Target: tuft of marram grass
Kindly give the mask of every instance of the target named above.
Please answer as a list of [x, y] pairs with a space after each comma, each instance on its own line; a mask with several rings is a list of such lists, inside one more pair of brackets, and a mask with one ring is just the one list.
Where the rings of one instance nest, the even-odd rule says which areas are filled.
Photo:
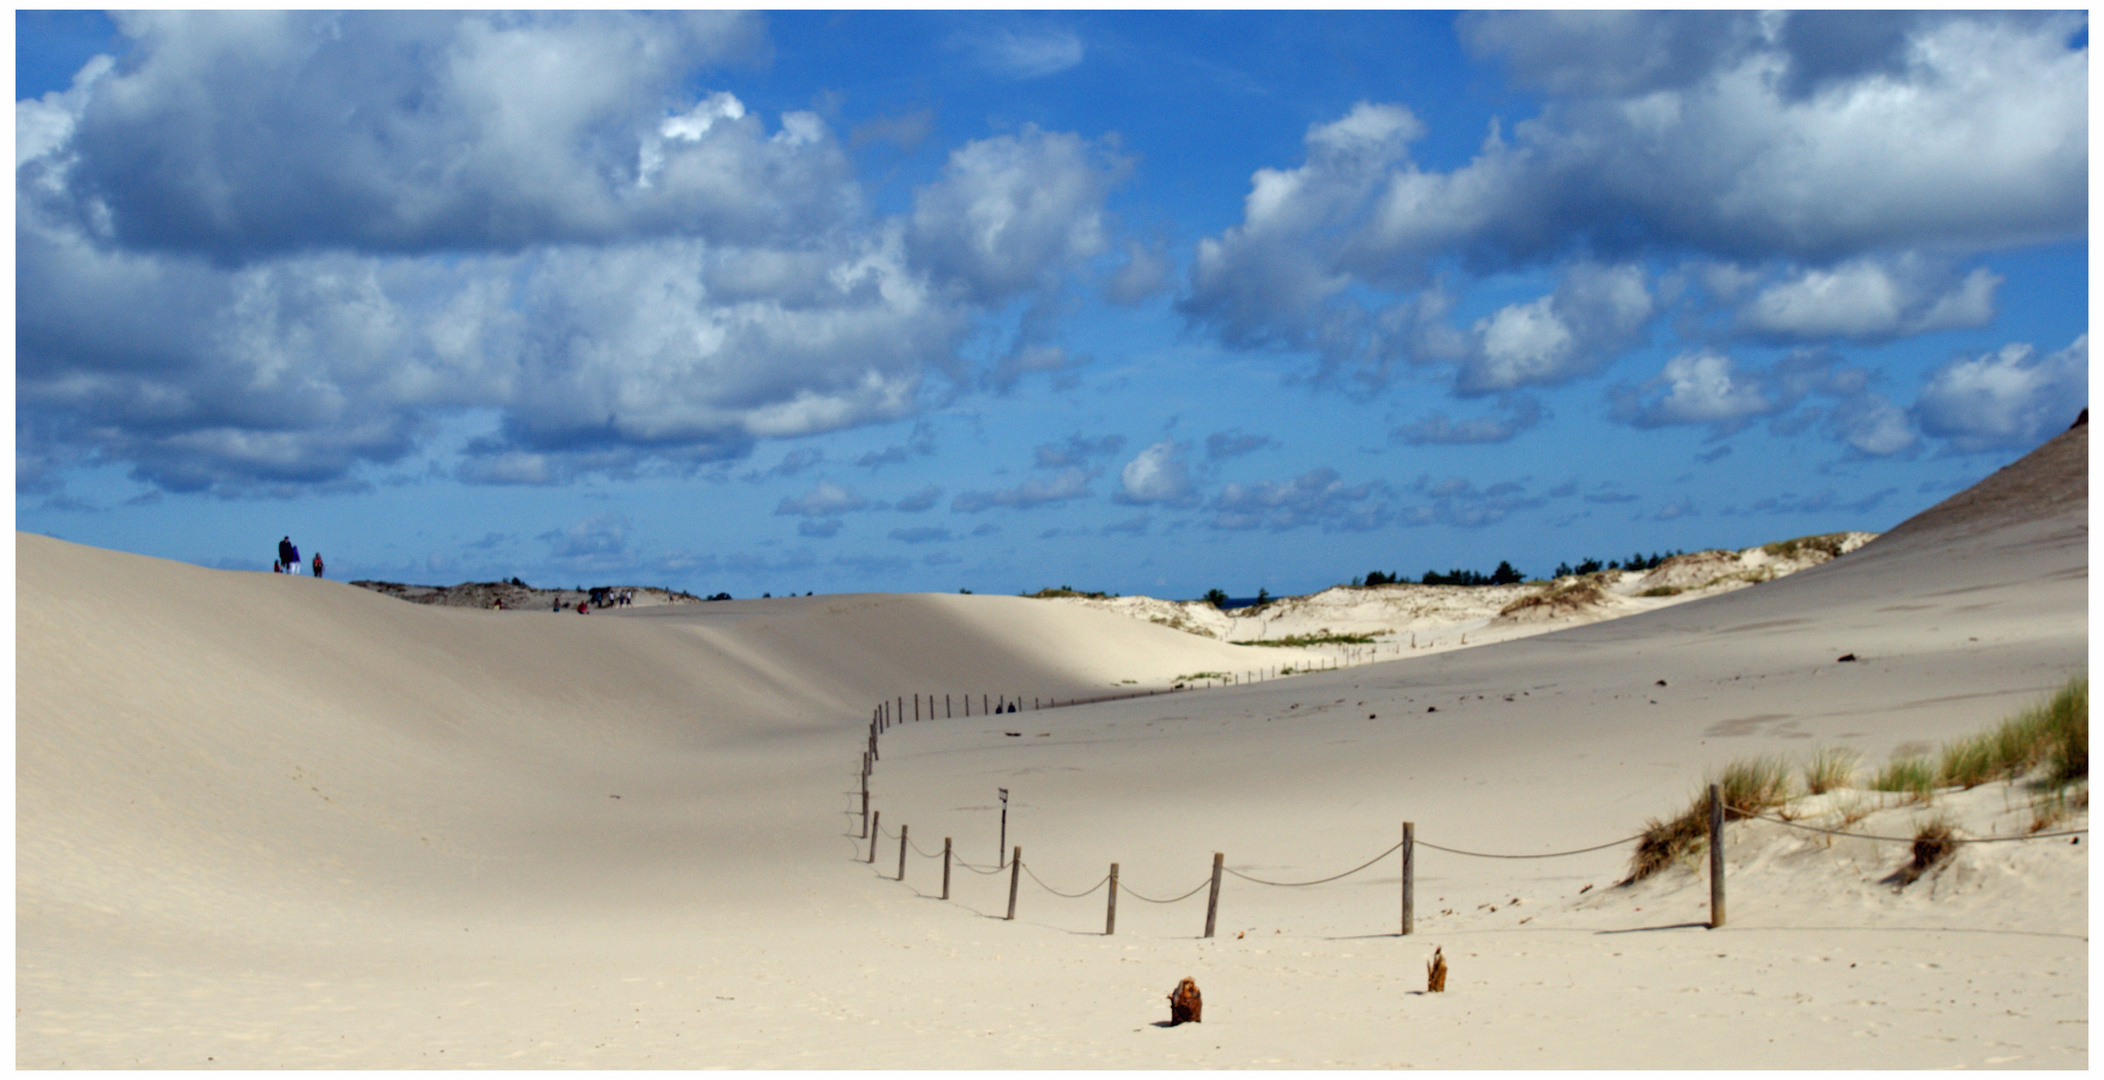
[[2061, 784], [2087, 781], [2087, 753], [2088, 709], [2086, 676], [2072, 678], [2041, 710], [2048, 749], [2045, 755], [2050, 767], [2049, 778]]
[[1817, 749], [1803, 765], [1803, 779], [1808, 794], [1818, 795], [1829, 791], [1847, 787], [1851, 784], [1860, 761], [1860, 753], [1850, 748], [1829, 746]]
[[1686, 854], [1700, 850], [1707, 841], [1708, 817], [1708, 784], [1719, 785], [1727, 821], [1750, 817], [1786, 803], [1790, 799], [1789, 768], [1782, 758], [1766, 756], [1734, 761], [1709, 778], [1683, 811], [1669, 819], [1649, 818], [1629, 867], [1629, 876], [1621, 883], [1627, 885], [1656, 873]]
[[1890, 761], [1874, 778], [1871, 785], [1872, 790], [1899, 793], [1907, 796], [1907, 801], [1926, 803], [1931, 801], [1935, 788], [1936, 768], [1926, 756], [1916, 756]]
[[1912, 847], [1912, 862], [1903, 872], [1903, 880], [1909, 883], [1916, 880], [1938, 864], [1951, 858], [1959, 847], [1953, 825], [1946, 817], [1939, 816], [1919, 826]]

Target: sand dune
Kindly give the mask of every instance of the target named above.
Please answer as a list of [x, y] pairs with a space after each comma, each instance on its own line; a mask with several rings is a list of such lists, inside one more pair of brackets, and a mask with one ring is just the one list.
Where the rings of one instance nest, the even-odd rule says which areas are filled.
[[[221, 572], [17, 535], [17, 1065], [23, 1067], [785, 1066], [794, 1067], [2086, 1066], [2087, 842], [1968, 846], [1950, 868], [1901, 892], [1878, 883], [1904, 854], [1859, 840], [1821, 847], [1764, 822], [1733, 826], [1731, 923], [1703, 930], [1704, 879], [1686, 868], [1619, 890], [1626, 848], [1537, 862], [1419, 853], [1418, 934], [1397, 938], [1393, 860], [1332, 885], [1286, 890], [1229, 878], [1216, 938], [1198, 939], [1204, 894], [1171, 906], [1121, 900], [1117, 935], [1103, 937], [1103, 893], [1062, 900], [1029, 880], [1009, 923], [1005, 879], [960, 868], [943, 903], [937, 862], [914, 853], [897, 883], [897, 840], [858, 840], [856, 770], [871, 706], [913, 692], [1071, 697], [1275, 662], [1275, 656], [1100, 611], [996, 596], [840, 596], [639, 608], [583, 616], [420, 607], [326, 580]], [[1876, 761], [1984, 727], [2086, 668], [2086, 427], [1840, 560], [1750, 589], [1523, 640], [1245, 686], [1018, 714], [904, 724], [887, 733], [873, 787], [886, 829], [938, 854], [945, 835], [980, 864], [996, 857], [998, 786], [1012, 791], [1010, 834], [1033, 874], [1065, 892], [1086, 889], [1116, 860], [1131, 890], [1166, 898], [1204, 879], [1214, 850], [1246, 876], [1291, 882], [1343, 870], [1391, 846], [1404, 819], [1427, 844], [1512, 855], [1614, 841], [1682, 803], [1706, 769], [1743, 755], [1849, 744]], [[1940, 800], [1978, 832], [2019, 828], [2021, 791], [1984, 788]], [[1187, 974], [1206, 991], [1205, 1023], [1164, 1030], [1165, 993]], [[1454, 967], [1446, 995], [1417, 995], [1434, 944]], [[1916, 812], [1892, 807], [1861, 824], [1903, 830]]]

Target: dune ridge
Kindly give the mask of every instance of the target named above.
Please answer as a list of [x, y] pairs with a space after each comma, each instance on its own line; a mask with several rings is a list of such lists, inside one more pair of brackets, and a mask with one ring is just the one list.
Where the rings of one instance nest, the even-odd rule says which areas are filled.
[[[941, 904], [932, 860], [913, 855], [903, 884], [857, 834], [856, 774], [866, 718], [877, 700], [918, 692], [1078, 695], [1239, 664], [1258, 652], [1109, 613], [1008, 597], [870, 596], [719, 602], [568, 616], [412, 606], [331, 581], [212, 571], [17, 534], [17, 1064], [21, 1067], [1317, 1067], [2086, 1066], [2087, 845], [1969, 848], [1928, 888], [1878, 889], [1890, 852], [1818, 850], [1753, 822], [1732, 839], [1734, 924], [1700, 931], [1702, 884], [1691, 868], [1614, 890], [1626, 851], [1523, 864], [1420, 853], [1419, 933], [1394, 937], [1396, 874], [1388, 866], [1305, 891], [1228, 884], [1218, 937], [1198, 939], [1193, 905], [1121, 904], [1117, 936], [1103, 937], [1101, 900], [1031, 895], [1008, 923], [1004, 880], [962, 871]], [[1227, 689], [893, 728], [872, 787], [888, 829], [983, 863], [996, 856], [997, 787], [1011, 789], [1010, 839], [1047, 883], [1080, 889], [1118, 860], [1132, 890], [1164, 897], [1202, 877], [1213, 850], [1247, 876], [1294, 881], [1351, 866], [1390, 845], [1405, 819], [1428, 841], [1480, 852], [1555, 851], [1613, 839], [1680, 803], [1705, 771], [1741, 755], [1845, 743], [1875, 762], [1983, 728], [2086, 666], [2086, 427], [2066, 434], [1957, 499], [1842, 558], [1751, 589], [1509, 642]], [[1163, 996], [1185, 974], [1205, 987], [1205, 1023], [1162, 1030]], [[1454, 968], [1447, 994], [1416, 995], [1435, 944]], [[1949, 802], [1994, 829], [1993, 787]]]

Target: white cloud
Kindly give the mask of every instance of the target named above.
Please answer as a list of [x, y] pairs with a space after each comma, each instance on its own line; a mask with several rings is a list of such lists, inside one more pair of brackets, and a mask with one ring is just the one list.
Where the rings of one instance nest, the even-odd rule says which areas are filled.
[[1913, 411], [1924, 433], [1947, 440], [1952, 449], [1963, 452], [1997, 449], [2028, 449], [2070, 425], [2087, 400], [2087, 338], [2085, 333], [2065, 348], [2040, 357], [2029, 344], [2014, 343], [1988, 355], [1956, 358], [1935, 370], [1920, 393]]
[[1164, 440], [1144, 449], [1121, 469], [1121, 491], [1113, 498], [1116, 502], [1139, 505], [1154, 504], [1173, 506], [1194, 506], [1199, 498], [1185, 459], [1191, 444]]
[[[1557, 265], [1581, 256], [1610, 266], [1662, 255], [1732, 264], [1809, 266], [1759, 299], [1746, 316], [1769, 335], [1878, 338], [1980, 324], [1992, 314], [1995, 278], [1981, 270], [1957, 282], [1908, 267], [1907, 259], [1960, 260], [1969, 254], [2087, 235], [2087, 50], [2068, 46], [2080, 15], [1941, 14], [1892, 20], [1883, 13], [1772, 15], [1634, 12], [1485, 14], [1462, 20], [1465, 38], [1550, 93], [1539, 114], [1504, 133], [1496, 124], [1474, 157], [1454, 169], [1425, 169], [1406, 152], [1422, 128], [1398, 106], [1362, 103], [1338, 121], [1310, 129], [1303, 165], [1255, 171], [1241, 222], [1199, 242], [1181, 311], [1230, 346], [1314, 352], [1320, 376], [1347, 374], [1374, 389], [1392, 379], [1397, 361], [1463, 363], [1456, 389], [1475, 393], [1574, 376], [1599, 363], [1581, 328], [1549, 299], [1511, 305], [1462, 330], [1442, 323], [1464, 273]], [[1657, 311], [1655, 302], [1617, 306], [1600, 298], [1631, 340]], [[1709, 274], [1712, 289], [1736, 294], [1748, 284]]]
[[1061, 72], [1081, 64], [1087, 49], [1081, 37], [1069, 29], [1053, 26], [1004, 26], [958, 33], [951, 43], [970, 52], [981, 67], [995, 74], [1018, 80], [1032, 80]]
[[1050, 478], [1034, 478], [1014, 487], [990, 491], [964, 491], [952, 500], [952, 512], [975, 513], [996, 507], [1026, 509], [1090, 496], [1088, 484], [1098, 471], [1070, 467], [1061, 469]]
[[1106, 249], [1108, 230], [1102, 204], [1109, 190], [1129, 170], [1129, 162], [1068, 133], [1048, 133], [1027, 125], [1021, 133], [974, 141], [952, 152], [938, 180], [917, 191], [908, 240], [916, 265], [927, 267], [937, 279], [954, 284], [981, 302], [998, 302], [1038, 285], [1048, 273], [1068, 268]]
[[1501, 404], [1497, 412], [1453, 421], [1437, 409], [1416, 422], [1396, 428], [1389, 433], [1392, 439], [1410, 445], [1488, 444], [1506, 442], [1537, 425], [1543, 417], [1543, 411], [1536, 400], [1526, 395], [1514, 395]]
[[1764, 288], [1740, 312], [1741, 325], [1759, 334], [1798, 340], [1836, 338], [1877, 340], [1987, 324], [1993, 317], [1995, 292], [2003, 278], [1979, 267], [1957, 281], [1926, 267], [1921, 258], [1908, 256], [1897, 259], [1862, 258], [1827, 269], [1806, 269]]
[[1212, 526], [1224, 530], [1243, 530], [1263, 527], [1283, 532], [1315, 523], [1327, 531], [1361, 531], [1386, 525], [1392, 514], [1383, 502], [1371, 500], [1377, 488], [1370, 482], [1347, 486], [1334, 469], [1320, 467], [1285, 481], [1262, 481], [1227, 484], [1211, 505], [1216, 512]]
[[831, 516], [871, 508], [868, 500], [853, 491], [822, 479], [808, 492], [801, 496], [783, 498], [773, 513], [785, 516], [791, 515], [812, 517]]

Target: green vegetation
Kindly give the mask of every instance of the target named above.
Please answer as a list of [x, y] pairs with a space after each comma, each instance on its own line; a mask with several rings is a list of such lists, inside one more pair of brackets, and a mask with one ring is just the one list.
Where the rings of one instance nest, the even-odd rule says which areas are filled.
[[[1870, 781], [1870, 790], [1899, 794], [1903, 803], [1929, 803], [1940, 786], [1969, 788], [1994, 781], [2032, 778], [2043, 794], [2033, 805], [2032, 832], [2044, 831], [2087, 805], [2087, 678], [2078, 674], [2046, 701], [2024, 709], [1989, 731], [1947, 743], [1935, 758], [1919, 755], [1889, 761]], [[1624, 885], [1640, 880], [1701, 848], [1706, 841], [1707, 790], [1674, 818], [1648, 820]], [[1730, 763], [1713, 781], [1723, 789], [1727, 819], [1747, 817], [1786, 803], [1791, 796], [1787, 770], [1779, 758], [1756, 758]], [[1802, 767], [1805, 789], [1813, 795], [1849, 787], [1860, 757], [1851, 749], [1829, 747], [1816, 750]], [[1939, 817], [1920, 827], [1915, 843], [1915, 859], [1905, 878], [1910, 882], [1955, 851], [1951, 823]], [[1844, 827], [1862, 819], [1876, 807], [1857, 801], [1838, 808]]]
[[1639, 552], [1624, 560], [1611, 560], [1603, 565], [1596, 557], [1584, 559], [1574, 567], [1567, 563], [1560, 563], [1552, 576], [1556, 578], [1597, 573], [1604, 569], [1612, 570], [1643, 571], [1653, 569], [1668, 559], [1684, 553], [1679, 551], [1669, 551], [1662, 553], [1655, 552], [1648, 556]]
[[1842, 532], [1801, 537], [1764, 545], [1762, 550], [1771, 557], [1782, 559], [1797, 559], [1813, 552], [1823, 553], [1831, 559], [1842, 555], [1842, 546], [1846, 536]]
[[1232, 644], [1268, 647], [1301, 647], [1330, 644], [1341, 644], [1362, 645], [1374, 643], [1375, 639], [1370, 635], [1336, 634], [1307, 634], [1267, 640], [1236, 641]]
[[1790, 797], [1787, 764], [1780, 758], [1766, 756], [1734, 761], [1705, 781], [1702, 789], [1679, 815], [1667, 820], [1648, 819], [1637, 849], [1633, 855], [1625, 885], [1644, 879], [1685, 855], [1699, 851], [1706, 843], [1708, 816], [1707, 784], [1714, 783], [1720, 787], [1727, 821], [1748, 817], [1786, 803]]
[[1029, 593], [1021, 594], [1028, 598], [1061, 598], [1066, 597], [1096, 599], [1108, 599], [1112, 594], [1100, 592], [1085, 592], [1074, 590], [1070, 586], [1063, 585], [1056, 588], [1048, 588], [1042, 589], [1036, 593]]
[[1927, 803], [1932, 799], [1935, 787], [1936, 771], [1934, 764], [1925, 756], [1915, 756], [1891, 761], [1872, 779], [1871, 790], [1905, 794], [1908, 801]]
[[1207, 590], [1201, 599], [1206, 603], [1218, 608], [1223, 608], [1229, 599], [1226, 593], [1217, 588]]
[[1682, 587], [1672, 586], [1658, 586], [1641, 591], [1638, 595], [1642, 597], [1670, 597], [1685, 591]]
[[1816, 750], [1804, 764], [1803, 777], [1807, 793], [1814, 795], [1849, 786], [1860, 761], [1860, 754], [1855, 750], [1843, 747], [1824, 747]]

